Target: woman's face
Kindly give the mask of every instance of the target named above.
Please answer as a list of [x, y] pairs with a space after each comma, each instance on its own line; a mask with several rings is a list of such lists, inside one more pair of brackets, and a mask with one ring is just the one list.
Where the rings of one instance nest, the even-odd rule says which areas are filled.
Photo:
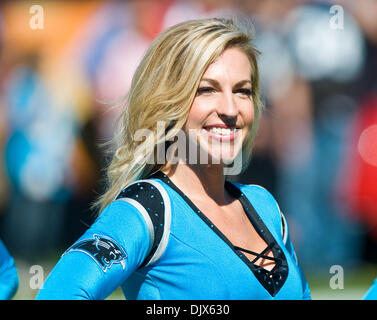
[[189, 141], [196, 144], [200, 147], [201, 157], [199, 163], [203, 164], [203, 153], [206, 154], [208, 163], [219, 163], [228, 164], [232, 162], [242, 147], [243, 142], [248, 133], [251, 124], [254, 118], [254, 108], [252, 99], [251, 66], [248, 58], [244, 52], [237, 48], [229, 48], [224, 51], [206, 70], [201, 80], [186, 122], [184, 128], [185, 134], [191, 134]]

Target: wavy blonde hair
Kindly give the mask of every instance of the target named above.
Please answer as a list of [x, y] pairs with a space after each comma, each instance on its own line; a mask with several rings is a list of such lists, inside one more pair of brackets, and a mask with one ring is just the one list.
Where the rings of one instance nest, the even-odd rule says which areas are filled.
[[[187, 21], [168, 28], [154, 39], [134, 74], [129, 92], [126, 97], [123, 110], [118, 120], [119, 130], [111, 142], [112, 146], [112, 159], [107, 169], [107, 189], [104, 194], [99, 197], [93, 206], [101, 212], [108, 204], [112, 202], [122, 189], [131, 182], [144, 178], [164, 166], [157, 164], [148, 164], [148, 156], [156, 155], [156, 150], [160, 144], [172, 138], [183, 128], [203, 74], [209, 65], [226, 49], [232, 47], [238, 48], [246, 54], [251, 64], [252, 97], [254, 105], [255, 118], [243, 145], [243, 158], [248, 162], [251, 155], [254, 137], [256, 133], [261, 107], [259, 96], [259, 77], [256, 57], [258, 53], [252, 44], [252, 34], [249, 28], [245, 31], [232, 20], [213, 18]], [[142, 142], [135, 138], [136, 132], [141, 129], [146, 129], [155, 134], [146, 137]], [[167, 130], [158, 129], [157, 124], [161, 120], [169, 124]]]

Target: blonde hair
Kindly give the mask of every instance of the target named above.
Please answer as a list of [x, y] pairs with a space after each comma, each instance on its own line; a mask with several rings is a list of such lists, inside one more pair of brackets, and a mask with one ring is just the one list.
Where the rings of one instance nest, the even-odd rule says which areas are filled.
[[[202, 76], [209, 65], [227, 48], [236, 47], [243, 51], [249, 59], [252, 69], [251, 79], [255, 118], [243, 145], [243, 159], [249, 160], [260, 113], [261, 104], [259, 98], [259, 77], [256, 59], [257, 51], [251, 44], [252, 36], [251, 31], [244, 31], [231, 20], [213, 18], [187, 21], [168, 28], [154, 39], [138, 67], [133, 77], [130, 89], [126, 97], [125, 105], [119, 119], [120, 130], [111, 142], [114, 148], [112, 160], [107, 169], [107, 191], [94, 203], [94, 207], [98, 207], [100, 212], [111, 202], [125, 186], [136, 180], [141, 179], [162, 168], [159, 164], [148, 164], [148, 158], [145, 153], [150, 156], [154, 155], [157, 147], [162, 143], [174, 137], [184, 126]], [[134, 139], [136, 132], [141, 129], [149, 130], [155, 134], [145, 137], [144, 142]], [[157, 122], [162, 120], [169, 124], [168, 130], [158, 130]]]

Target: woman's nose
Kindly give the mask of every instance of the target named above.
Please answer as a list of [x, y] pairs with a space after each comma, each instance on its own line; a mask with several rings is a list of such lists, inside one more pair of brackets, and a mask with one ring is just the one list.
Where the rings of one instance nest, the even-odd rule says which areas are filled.
[[230, 119], [233, 118], [237, 118], [238, 112], [238, 107], [233, 92], [223, 92], [223, 94], [221, 95], [219, 103], [217, 113], [218, 111], [219, 116], [225, 117]]

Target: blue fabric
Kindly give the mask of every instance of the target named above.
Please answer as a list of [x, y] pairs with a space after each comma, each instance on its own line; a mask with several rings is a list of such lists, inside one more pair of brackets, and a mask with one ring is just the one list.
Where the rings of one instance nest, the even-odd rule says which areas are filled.
[[148, 254], [149, 236], [147, 225], [138, 210], [130, 204], [120, 200], [111, 203], [79, 240], [92, 239], [96, 235], [108, 237], [121, 246], [125, 253], [125, 265], [114, 263], [105, 272], [90, 254], [79, 251], [68, 251], [59, 261], [47, 279], [43, 287], [38, 294], [37, 299], [104, 299], [120, 285], [127, 299], [196, 299], [220, 299], [224, 300], [239, 299], [310, 299], [310, 290], [303, 274], [297, 263], [290, 239], [285, 246], [281, 234], [281, 218], [279, 209], [275, 200], [268, 191], [258, 186], [236, 185], [250, 201], [283, 251], [288, 263], [288, 276], [284, 284], [274, 297], [264, 288], [244, 261], [198, 216], [181, 196], [164, 182], [159, 181], [165, 188], [170, 198], [172, 207], [171, 228], [168, 244], [161, 258], [156, 262], [146, 267], [140, 267]]
[[10, 255], [2, 241], [0, 239], [0, 300], [8, 300], [12, 298], [15, 294], [18, 288], [19, 281], [18, 277], [17, 270], [13, 257]]
[[377, 300], [377, 279], [375, 279], [374, 283], [372, 285], [369, 289], [368, 291], [363, 298], [365, 300]]

